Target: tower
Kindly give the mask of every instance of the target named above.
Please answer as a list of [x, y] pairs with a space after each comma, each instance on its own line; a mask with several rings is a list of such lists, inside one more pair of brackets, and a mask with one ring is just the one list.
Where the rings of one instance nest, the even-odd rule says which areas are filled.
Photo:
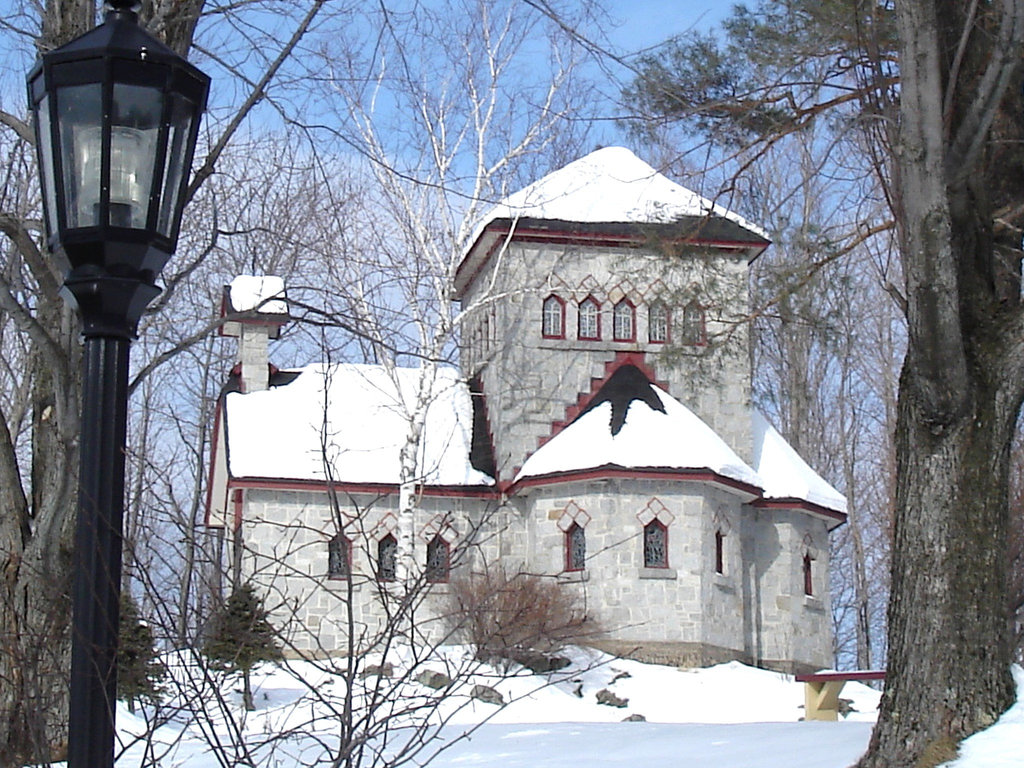
[[585, 156], [507, 198], [490, 212], [460, 264], [454, 284], [468, 321], [462, 337], [463, 364], [484, 399], [500, 480], [507, 481], [535, 449], [577, 415], [597, 386], [624, 362], [636, 365], [697, 414], [747, 461], [751, 455], [747, 264], [769, 244], [762, 230], [672, 181], [622, 147], [608, 147]]

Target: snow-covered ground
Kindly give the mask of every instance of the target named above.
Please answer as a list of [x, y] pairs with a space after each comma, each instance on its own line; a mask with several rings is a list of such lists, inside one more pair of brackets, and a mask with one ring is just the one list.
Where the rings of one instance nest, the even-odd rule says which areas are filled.
[[[880, 694], [865, 685], [848, 683], [841, 696], [851, 700], [852, 712], [839, 723], [799, 722], [803, 713], [803, 687], [788, 676], [731, 663], [693, 671], [646, 664], [576, 650], [569, 668], [543, 677], [523, 671], [510, 676], [484, 666], [458, 684], [431, 716], [431, 742], [407, 764], [417, 766], [443, 746], [430, 764], [436, 768], [470, 768], [499, 765], [503, 768], [597, 768], [608, 766], [751, 768], [841, 768], [852, 764], [866, 747]], [[118, 708], [119, 767], [152, 765], [179, 768], [210, 768], [250, 764], [236, 744], [249, 743], [251, 764], [262, 768], [325, 765], [338, 742], [337, 713], [344, 685], [319, 664], [289, 661], [288, 669], [267, 665], [253, 675], [257, 712], [243, 713], [237, 680], [220, 686], [198, 686], [190, 707], [205, 714], [191, 717], [166, 707], [156, 712], [146, 707], [130, 714], [122, 704]], [[1024, 703], [1018, 703], [993, 727], [967, 741], [953, 768], [1024, 768]], [[407, 707], [391, 719], [387, 752], [393, 754], [411, 732], [416, 718]], [[438, 672], [466, 666], [464, 649], [449, 648], [446, 656], [418, 665]], [[473, 685], [485, 685], [499, 692], [507, 703], [502, 707], [469, 698]], [[401, 690], [425, 702], [436, 692], [412, 682]], [[624, 706], [597, 703], [601, 690], [615, 695]], [[1019, 692], [1024, 692], [1024, 671], [1014, 669]], [[168, 720], [157, 726], [151, 722], [161, 714]], [[376, 677], [369, 676], [364, 684], [373, 687]]]

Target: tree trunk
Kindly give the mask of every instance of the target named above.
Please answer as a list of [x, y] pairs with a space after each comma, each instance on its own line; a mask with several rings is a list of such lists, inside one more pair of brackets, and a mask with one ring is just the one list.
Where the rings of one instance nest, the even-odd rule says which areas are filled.
[[[902, 482], [898, 487], [889, 624], [889, 678], [869, 755], [861, 765], [886, 767], [933, 765], [954, 757], [958, 740], [993, 723], [1013, 701], [1014, 692], [1009, 672], [1010, 648], [1005, 594], [1006, 574], [1004, 551], [1008, 521], [1007, 490], [1010, 442], [1017, 415], [1011, 404], [999, 406], [991, 392], [976, 388], [973, 408], [937, 436], [909, 397], [901, 397], [897, 437], [898, 472]], [[914, 372], [904, 370], [904, 390]]]
[[[1017, 194], [1019, 184], [1003, 177], [1010, 161], [1000, 157], [1001, 142], [992, 141], [993, 127], [1018, 108], [1023, 6], [1019, 3], [985, 6], [975, 19], [965, 7], [932, 0], [907, 0], [897, 4], [901, 46], [901, 103], [895, 170], [908, 328], [908, 349], [901, 377], [896, 432], [897, 481], [889, 619], [889, 673], [879, 718], [863, 768], [930, 766], [954, 757], [959, 740], [992, 724], [1013, 701], [1007, 589], [1010, 448], [1022, 399], [1019, 297], [1009, 295], [998, 249], [1019, 253], [1020, 234], [1003, 244], [994, 231], [993, 198]], [[949, 58], [962, 31], [988, 48], [967, 48], [955, 67]], [[952, 74], [959, 92], [947, 81]]]
[[255, 710], [251, 686], [250, 670], [247, 668], [243, 670], [243, 706], [246, 712], [251, 712]]
[[[0, 445], [3, 487], [0, 493], [0, 564], [3, 574], [0, 595], [0, 765], [49, 760], [62, 754], [65, 742], [68, 693], [67, 680], [70, 661], [69, 596], [75, 483], [72, 468], [77, 462], [78, 400], [78, 347], [70, 341], [78, 332], [60, 298], [50, 301], [40, 300], [39, 317], [52, 330], [70, 365], [54, 366], [51, 359], [38, 349], [32, 358], [33, 396], [32, 453], [37, 459], [28, 471], [19, 465], [18, 456], [5, 425]], [[30, 470], [32, 482], [25, 484], [21, 476]], [[32, 489], [27, 497], [20, 492], [23, 484]]]

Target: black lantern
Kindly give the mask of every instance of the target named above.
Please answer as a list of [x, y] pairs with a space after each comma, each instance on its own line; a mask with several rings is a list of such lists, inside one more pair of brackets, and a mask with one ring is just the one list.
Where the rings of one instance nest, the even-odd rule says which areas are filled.
[[67, 287], [79, 298], [72, 284], [98, 273], [137, 280], [153, 289], [137, 291], [130, 311], [136, 322], [144, 306], [156, 295], [155, 278], [174, 250], [201, 113], [205, 107], [210, 78], [138, 26], [134, 0], [110, 0], [104, 24], [43, 56], [28, 77], [29, 101], [35, 120], [49, 249], [65, 252], [71, 266]]
[[69, 267], [63, 287], [81, 315], [84, 343], [78, 510], [75, 532], [71, 674], [68, 747], [68, 768], [109, 768], [113, 765], [114, 715], [124, 496], [129, 353], [144, 308], [159, 294], [156, 278], [175, 248], [200, 117], [207, 99], [209, 78], [139, 27], [134, 0], [109, 0], [104, 24], [42, 57], [28, 77], [29, 104], [34, 116], [49, 250], [66, 255]]

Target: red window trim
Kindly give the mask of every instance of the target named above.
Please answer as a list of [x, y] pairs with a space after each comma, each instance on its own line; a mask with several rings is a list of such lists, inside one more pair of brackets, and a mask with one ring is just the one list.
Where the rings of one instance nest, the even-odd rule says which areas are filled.
[[[665, 344], [670, 343], [671, 339], [672, 324], [671, 321], [672, 314], [668, 305], [664, 302], [659, 300], [648, 306], [648, 343], [655, 344]], [[651, 331], [651, 311], [655, 305], [661, 306], [665, 314], [665, 338], [660, 340], [652, 338]]]
[[[566, 304], [564, 300], [556, 294], [551, 294], [542, 301], [542, 321], [541, 326], [542, 334], [542, 338], [549, 339], [565, 339], [566, 313]], [[556, 335], [550, 335], [545, 332], [546, 322], [546, 309], [548, 302], [552, 299], [558, 303], [560, 311], [560, 332]]]
[[[331, 580], [346, 581], [351, 577], [353, 564], [353, 547], [351, 539], [340, 533], [328, 540], [328, 578]], [[341, 549], [341, 553], [345, 561], [346, 568], [344, 573], [332, 573], [330, 570], [330, 550], [335, 546], [335, 542], [340, 543]]]
[[814, 596], [813, 583], [813, 571], [812, 566], [814, 559], [809, 552], [804, 554], [803, 561], [804, 595], [808, 596]]
[[[637, 337], [637, 328], [636, 305], [627, 298], [624, 298], [612, 306], [612, 336], [614, 341], [625, 342], [635, 342]], [[616, 321], [618, 308], [623, 305], [628, 307], [630, 311], [630, 336], [626, 337], [620, 337], [617, 332], [617, 323]]]
[[578, 566], [574, 566], [572, 559], [572, 537], [575, 530], [581, 531], [584, 537], [585, 543], [585, 529], [574, 521], [571, 526], [564, 532], [564, 571], [577, 573], [585, 570], [585, 562]]
[[[577, 307], [577, 339], [587, 341], [599, 341], [602, 339], [601, 314], [601, 305], [599, 301], [591, 295], [580, 301]], [[584, 336], [582, 333], [582, 310], [585, 304], [591, 304], [595, 307], [596, 335], [592, 336]]]
[[[427, 544], [427, 566], [425, 570], [426, 581], [433, 584], [442, 583], [448, 583], [450, 579], [451, 569], [451, 550], [449, 542], [444, 539], [440, 534], [436, 534]], [[439, 544], [443, 548], [444, 560], [443, 577], [435, 578], [431, 571], [430, 564], [430, 557], [431, 547]]]
[[683, 307], [683, 313], [684, 331], [686, 328], [686, 312], [691, 308], [696, 308], [699, 312], [699, 326], [697, 329], [695, 340], [684, 339], [682, 343], [687, 346], [700, 347], [707, 346], [706, 315], [706, 307], [694, 298]]
[[[644, 567], [648, 568], [665, 569], [669, 569], [669, 532], [668, 527], [658, 519], [653, 519], [643, 528], [644, 536]], [[646, 544], [647, 532], [652, 526], [656, 526], [662, 530], [664, 535], [664, 544], [665, 548], [664, 555], [664, 559], [661, 564], [651, 565], [646, 562], [646, 553], [647, 549]]]

